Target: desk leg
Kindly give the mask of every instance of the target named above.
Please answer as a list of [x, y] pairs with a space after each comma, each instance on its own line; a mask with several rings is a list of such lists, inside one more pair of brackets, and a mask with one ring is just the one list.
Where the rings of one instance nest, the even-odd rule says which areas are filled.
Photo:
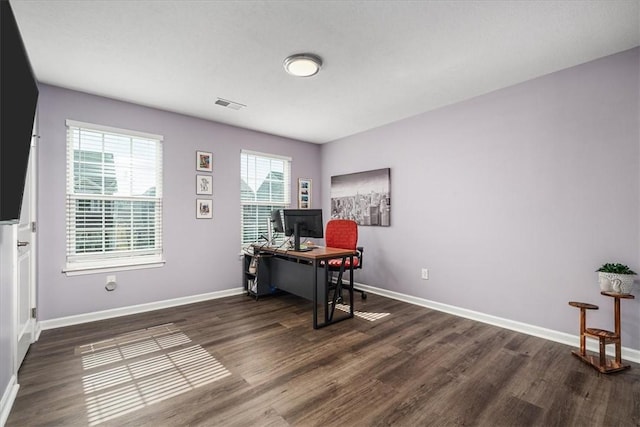
[[342, 279], [345, 269], [344, 267], [347, 257], [343, 255], [342, 260], [342, 266], [340, 270], [338, 279], [332, 300], [330, 305], [329, 296], [329, 287], [328, 283], [329, 277], [329, 270], [325, 265], [324, 280], [324, 291], [322, 296], [324, 313], [324, 322], [321, 324], [318, 323], [318, 311], [317, 307], [318, 301], [318, 286], [317, 273], [319, 265], [317, 259], [314, 263], [314, 278], [313, 317], [314, 315], [313, 323], [314, 329], [318, 329], [340, 321], [354, 317], [353, 264], [353, 256], [350, 256], [350, 276], [349, 287], [350, 309], [349, 315], [334, 320], [333, 316], [335, 312], [337, 295], [342, 285]]
[[314, 281], [313, 304], [313, 325], [314, 329], [318, 329], [318, 317], [317, 300], [318, 284], [317, 277], [318, 265], [318, 261], [314, 259]]
[[[327, 264], [325, 264], [324, 269], [325, 272], [324, 277], [324, 315], [325, 313], [324, 320], [326, 325], [331, 320], [333, 315], [333, 310], [330, 316], [328, 307], [329, 291], [329, 269]], [[332, 311], [333, 309], [334, 306], [332, 306]], [[334, 299], [335, 303], [335, 296]]]
[[354, 261], [353, 256], [352, 254], [350, 257], [350, 274], [349, 287], [350, 309], [350, 317], [354, 317], [354, 294], [353, 273], [353, 265]]

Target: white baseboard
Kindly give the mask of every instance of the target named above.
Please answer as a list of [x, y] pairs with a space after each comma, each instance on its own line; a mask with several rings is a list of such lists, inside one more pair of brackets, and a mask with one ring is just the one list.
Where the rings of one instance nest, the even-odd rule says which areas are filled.
[[17, 383], [17, 378], [14, 374], [10, 379], [10, 380], [7, 386], [2, 395], [2, 399], [0, 401], [0, 426], [5, 426], [7, 420], [16, 397], [19, 387]]
[[[483, 313], [429, 300], [355, 282], [356, 287], [370, 293], [379, 295], [416, 305], [425, 307], [515, 331], [545, 339], [574, 347], [579, 349], [579, 336], [574, 335]], [[54, 319], [39, 322], [38, 335], [40, 331], [44, 330], [73, 325], [166, 308], [214, 299], [243, 294], [246, 291], [242, 288], [234, 288], [227, 290], [132, 306]], [[622, 356], [624, 360], [640, 363], [640, 350], [622, 347]], [[598, 347], [594, 340], [587, 340], [587, 349], [594, 352], [598, 352]], [[613, 347], [608, 345], [607, 354], [613, 357]]]
[[40, 322], [36, 320], [36, 321], [33, 339], [32, 343], [38, 341], [41, 333], [42, 331], [42, 327], [41, 322]]
[[[578, 334], [574, 335], [516, 321], [498, 317], [479, 312], [437, 302], [363, 284], [359, 283], [354, 283], [355, 287], [370, 293], [379, 295], [416, 305], [425, 307], [500, 327], [534, 336], [578, 348], [580, 344]], [[640, 350], [622, 347], [622, 359], [640, 364]], [[595, 340], [587, 340], [587, 349], [596, 353], [600, 350]], [[614, 356], [614, 352], [613, 346], [608, 346], [607, 351], [607, 355]]]
[[243, 288], [232, 288], [232, 289], [167, 300], [113, 309], [47, 320], [39, 321], [38, 336], [40, 331], [90, 322], [128, 315], [135, 314], [198, 302], [242, 294], [246, 292]]

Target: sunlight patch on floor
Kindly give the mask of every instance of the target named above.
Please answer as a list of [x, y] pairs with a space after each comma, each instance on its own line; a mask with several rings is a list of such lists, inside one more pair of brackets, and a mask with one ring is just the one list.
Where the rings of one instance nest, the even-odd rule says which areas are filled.
[[[363, 312], [354, 310], [354, 316], [370, 321], [374, 321], [390, 315], [390, 313], [383, 313]], [[349, 305], [341, 304], [336, 304], [336, 308], [342, 311], [349, 313], [350, 309]]]
[[231, 375], [224, 366], [199, 345], [189, 347], [125, 365], [83, 376], [83, 384], [88, 415], [89, 425], [93, 426], [181, 394]]
[[167, 323], [148, 328], [125, 333], [109, 339], [83, 345], [76, 347], [75, 354], [84, 354], [102, 350], [126, 344], [175, 333], [181, 330], [172, 323]]
[[[83, 369], [93, 371], [82, 378], [89, 425], [94, 426], [181, 394], [231, 375], [229, 371], [200, 345], [183, 346], [191, 342], [190, 338], [171, 323], [120, 335], [114, 338], [76, 347], [75, 352], [80, 355]], [[120, 366], [105, 367], [118, 362]]]
[[[147, 337], [145, 340], [135, 342], [125, 341], [115, 341], [108, 346], [112, 348], [104, 347], [100, 350], [96, 350], [95, 348], [87, 349], [82, 357], [82, 365], [85, 370], [90, 369], [125, 360], [162, 350], [179, 346], [191, 342], [190, 338], [181, 332], [174, 332], [169, 335]], [[143, 339], [138, 336], [138, 340]]]

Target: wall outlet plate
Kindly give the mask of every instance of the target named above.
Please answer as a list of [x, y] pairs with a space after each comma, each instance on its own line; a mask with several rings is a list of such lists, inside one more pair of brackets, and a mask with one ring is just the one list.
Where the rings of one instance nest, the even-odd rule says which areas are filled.
[[428, 280], [429, 276], [428, 269], [426, 268], [422, 268], [421, 273], [421, 278], [424, 280]]

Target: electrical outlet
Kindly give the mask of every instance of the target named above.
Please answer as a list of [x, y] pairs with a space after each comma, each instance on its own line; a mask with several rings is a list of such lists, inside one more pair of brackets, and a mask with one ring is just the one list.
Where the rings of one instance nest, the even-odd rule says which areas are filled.
[[428, 280], [429, 276], [428, 269], [426, 268], [422, 268], [421, 273], [421, 278], [424, 280]]

